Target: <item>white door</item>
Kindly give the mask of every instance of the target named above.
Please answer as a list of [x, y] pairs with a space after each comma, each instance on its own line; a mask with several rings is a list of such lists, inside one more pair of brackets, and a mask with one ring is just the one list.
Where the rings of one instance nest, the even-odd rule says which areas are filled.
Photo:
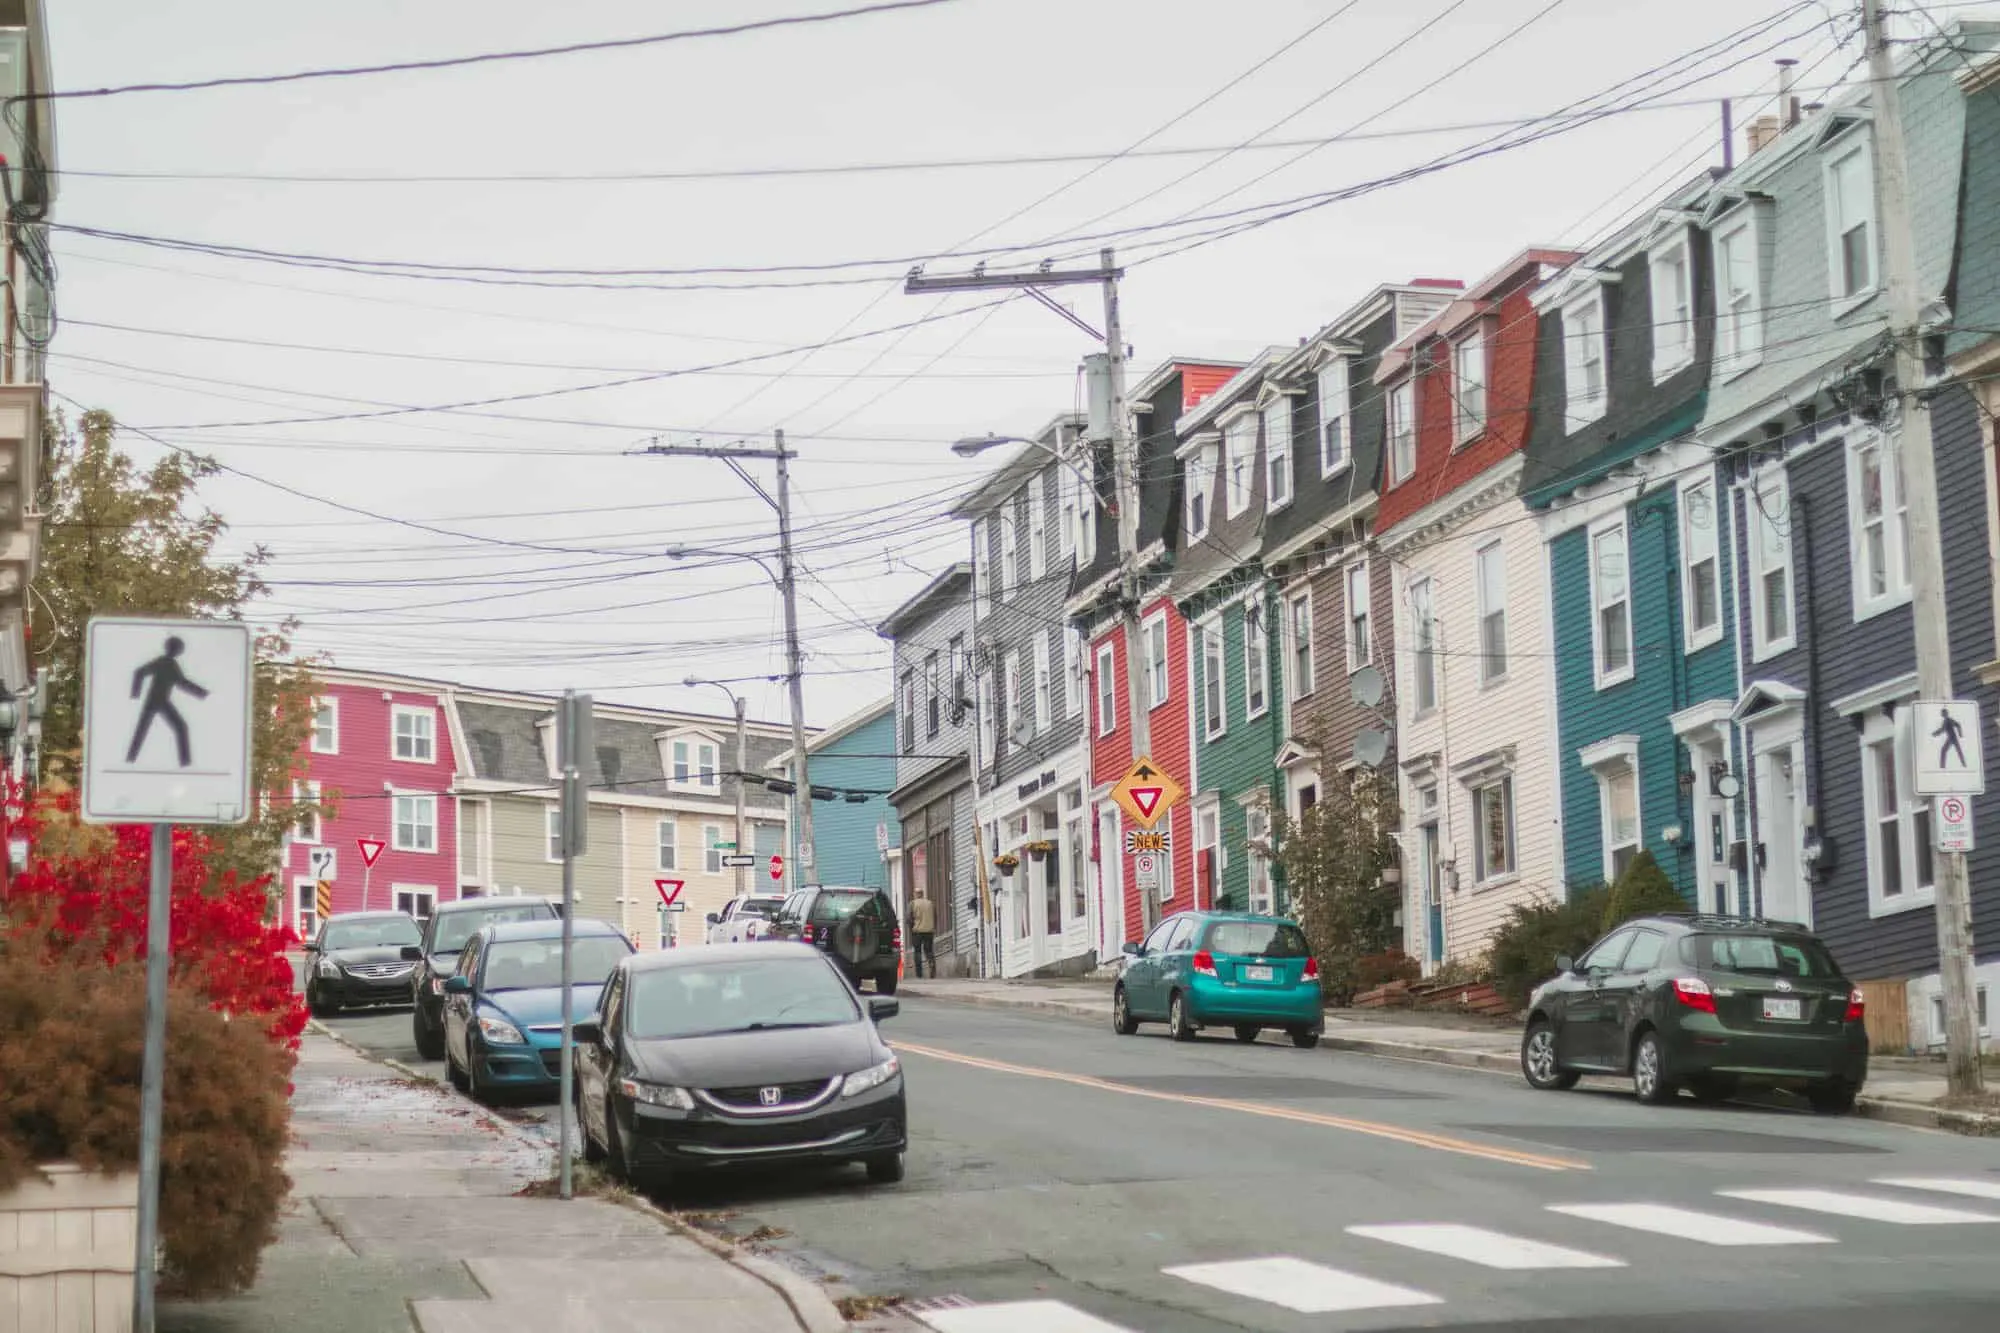
[[1784, 744], [1758, 754], [1759, 806], [1758, 829], [1762, 852], [1762, 917], [1811, 925], [1811, 901], [1804, 874], [1799, 745]]
[[1122, 858], [1120, 815], [1116, 806], [1107, 803], [1098, 811], [1098, 850], [1095, 865], [1103, 916], [1099, 938], [1099, 962], [1107, 962], [1119, 956], [1122, 944], [1129, 938], [1121, 873]]
[[1696, 863], [1697, 910], [1730, 916], [1737, 913], [1727, 852], [1735, 837], [1735, 815], [1733, 804], [1713, 792], [1714, 774], [1727, 771], [1727, 762], [1720, 741], [1712, 740], [1688, 745], [1694, 779], [1692, 822], [1688, 834]]

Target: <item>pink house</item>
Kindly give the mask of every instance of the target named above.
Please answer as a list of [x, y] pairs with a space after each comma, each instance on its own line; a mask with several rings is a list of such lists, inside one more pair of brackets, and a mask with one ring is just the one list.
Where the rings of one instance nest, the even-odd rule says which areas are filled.
[[[286, 846], [282, 878], [287, 888], [285, 921], [308, 938], [318, 925], [316, 883], [330, 880], [334, 913], [398, 907], [421, 919], [438, 903], [459, 897], [456, 798], [452, 795], [457, 764], [448, 716], [449, 685], [383, 674], [325, 671], [305, 759], [300, 797], [327, 800], [337, 813], [303, 821]], [[359, 840], [378, 840], [384, 846], [372, 869], [364, 866]]]

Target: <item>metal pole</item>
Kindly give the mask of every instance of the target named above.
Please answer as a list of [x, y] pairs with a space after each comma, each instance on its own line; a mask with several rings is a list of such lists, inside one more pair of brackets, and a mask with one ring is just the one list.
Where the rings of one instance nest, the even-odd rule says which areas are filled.
[[365, 912], [368, 908], [370, 879], [372, 868], [364, 861], [364, 875], [363, 896], [361, 906], [361, 910]]
[[[1876, 121], [1874, 150], [1890, 327], [1895, 346], [1895, 376], [1901, 434], [1887, 445], [1898, 453], [1907, 519], [1915, 646], [1920, 698], [1927, 700], [1954, 699], [1931, 417], [1920, 393], [1924, 378], [1919, 326], [1920, 314], [1900, 103], [1879, 0], [1863, 0], [1864, 22]], [[1969, 878], [1964, 854], [1953, 852], [1935, 853], [1935, 916], [1946, 1030], [1946, 1068], [1951, 1093], [1964, 1095], [1983, 1091], [1976, 1017]]]
[[135, 1333], [153, 1333], [155, 1326], [155, 1258], [158, 1240], [167, 999], [169, 962], [172, 867], [172, 824], [155, 823], [151, 834], [147, 928], [146, 1017], [141, 1078], [141, 1116], [139, 1140], [139, 1196], [136, 1224], [133, 1320]]
[[561, 1025], [559, 1071], [559, 1197], [565, 1200], [572, 1198], [573, 1168], [571, 1152], [574, 1108], [573, 983], [573, 953], [575, 893], [575, 857], [583, 847], [588, 808], [577, 808], [584, 795], [580, 773], [580, 759], [584, 746], [581, 733], [591, 705], [590, 697], [566, 690], [558, 715], [558, 757], [561, 774], [562, 925], [561, 930]]
[[791, 455], [785, 448], [783, 430], [775, 431], [777, 499], [784, 617], [787, 648], [793, 755], [793, 779], [797, 788], [798, 838], [796, 853], [790, 864], [790, 885], [795, 889], [803, 885], [802, 872], [811, 869], [814, 863], [813, 800], [809, 779], [804, 723], [801, 654], [797, 623], [796, 591], [797, 573], [793, 557], [788, 461]]
[[736, 855], [739, 861], [736, 867], [736, 895], [739, 899], [748, 895], [748, 866], [742, 863], [742, 858], [749, 854], [750, 849], [746, 842], [745, 790], [747, 770], [746, 700], [731, 691], [734, 702], [736, 722], [736, 762], [737, 776], [735, 786]]
[[977, 570], [985, 555], [974, 541], [971, 553], [974, 570], [972, 589], [971, 644], [968, 664], [972, 683], [974, 721], [970, 773], [970, 789], [973, 808], [973, 840], [975, 879], [978, 906], [975, 936], [981, 977], [988, 975], [987, 941], [989, 919], [994, 914], [984, 833], [985, 824], [980, 807], [981, 796], [980, 781], [984, 760], [981, 732], [985, 716], [980, 696], [981, 661], [980, 582]]

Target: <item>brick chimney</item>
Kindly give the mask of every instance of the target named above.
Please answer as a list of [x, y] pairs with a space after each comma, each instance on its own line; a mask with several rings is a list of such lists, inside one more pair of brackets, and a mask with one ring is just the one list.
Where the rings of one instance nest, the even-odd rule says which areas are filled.
[[1774, 140], [1781, 134], [1784, 127], [1782, 119], [1776, 115], [1763, 115], [1754, 120], [1745, 128], [1749, 155], [1754, 155]]

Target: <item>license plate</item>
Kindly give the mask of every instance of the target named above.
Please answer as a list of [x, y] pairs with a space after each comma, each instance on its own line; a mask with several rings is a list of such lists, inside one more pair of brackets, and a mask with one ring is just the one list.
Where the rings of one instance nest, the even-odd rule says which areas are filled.
[[1274, 971], [1272, 967], [1251, 965], [1243, 968], [1244, 979], [1250, 981], [1262, 981], [1267, 982], [1274, 979]]
[[1783, 1020], [1799, 1020], [1802, 1016], [1802, 1001], [1798, 998], [1766, 998], [1763, 1003], [1763, 1015], [1766, 1019]]

